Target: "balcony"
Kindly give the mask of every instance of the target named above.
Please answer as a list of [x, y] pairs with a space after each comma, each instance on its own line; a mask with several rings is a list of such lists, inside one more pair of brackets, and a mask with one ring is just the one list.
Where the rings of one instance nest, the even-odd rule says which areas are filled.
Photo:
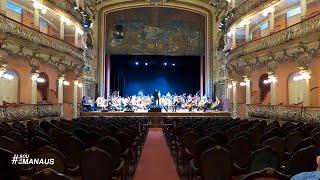
[[312, 107], [290, 106], [281, 106], [261, 105], [247, 105], [248, 111], [248, 115], [251, 117], [267, 119], [271, 119], [281, 121], [285, 121], [302, 122], [306, 123], [307, 122], [318, 122], [320, 118], [320, 108], [318, 107]]
[[230, 27], [236, 22], [241, 20], [244, 16], [246, 16], [250, 14], [253, 14], [260, 11], [269, 6], [279, 1], [280, 0], [247, 0], [241, 4], [237, 7], [232, 10], [233, 14], [233, 15], [228, 22], [227, 26]]
[[51, 3], [64, 11], [66, 12], [64, 13], [70, 14], [74, 17], [81, 23], [83, 22], [83, 17], [81, 13], [80, 12], [80, 11], [74, 9], [74, 8], [76, 5], [76, 3], [71, 0], [65, 0], [61, 1], [53, 0], [47, 0]]
[[62, 53], [67, 54], [77, 59], [82, 60], [83, 58], [83, 50], [67, 42], [48, 35], [37, 30], [31, 28], [20, 23], [5, 16], [1, 15], [0, 16], [0, 33], [5, 34], [10, 34], [9, 38], [10, 37], [16, 37], [20, 39], [26, 40], [32, 43], [41, 47], [45, 47]]
[[61, 111], [61, 104], [38, 104], [36, 105], [20, 105], [4, 106], [0, 106], [0, 122], [4, 121], [7, 122], [19, 121], [37, 119], [51, 117], [60, 117]]
[[[228, 61], [235, 61], [240, 58], [260, 51], [276, 49], [275, 51], [281, 50], [280, 45], [285, 44], [294, 40], [298, 40], [301, 38], [310, 37], [316, 33], [320, 32], [320, 14], [318, 14], [313, 16], [287, 28], [256, 40], [250, 41], [239, 46], [230, 52], [230, 53], [227, 57]], [[310, 40], [318, 40], [314, 38], [310, 38]]]

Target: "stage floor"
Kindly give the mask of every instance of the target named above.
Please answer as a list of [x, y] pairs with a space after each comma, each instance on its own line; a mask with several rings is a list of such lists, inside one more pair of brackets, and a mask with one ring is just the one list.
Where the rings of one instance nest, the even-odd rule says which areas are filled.
[[221, 111], [217, 112], [82, 112], [81, 111], [80, 116], [85, 117], [127, 117], [133, 116], [138, 117], [229, 117], [231, 116], [230, 112], [224, 112]]

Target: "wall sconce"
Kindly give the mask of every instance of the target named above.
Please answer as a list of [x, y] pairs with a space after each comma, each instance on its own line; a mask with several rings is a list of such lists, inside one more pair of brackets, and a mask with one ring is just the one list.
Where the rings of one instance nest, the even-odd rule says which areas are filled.
[[41, 10], [42, 14], [46, 14], [47, 12], [47, 8], [42, 4], [36, 1], [33, 2], [33, 7], [36, 9]]
[[39, 76], [39, 74], [37, 73], [32, 73], [31, 76], [31, 80], [33, 81], [37, 81], [37, 80]]
[[247, 86], [247, 83], [245, 82], [240, 82], [240, 86], [245, 87], [243, 86]]
[[64, 81], [62, 82], [64, 86], [69, 86], [70, 84], [70, 82], [66, 81]]
[[232, 84], [228, 84], [228, 88], [230, 89], [234, 87], [233, 86]]
[[3, 76], [2, 77], [8, 80], [13, 80], [14, 78], [14, 76], [10, 74], [5, 74], [7, 73], [3, 74]]

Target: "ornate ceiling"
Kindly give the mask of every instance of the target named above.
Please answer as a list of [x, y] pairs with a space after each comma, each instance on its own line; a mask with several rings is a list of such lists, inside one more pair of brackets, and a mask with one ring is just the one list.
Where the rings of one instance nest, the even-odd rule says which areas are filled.
[[[205, 55], [205, 17], [199, 14], [183, 10], [170, 8], [147, 7], [145, 8], [137, 8], [117, 11], [107, 14], [106, 19], [107, 25], [106, 34], [107, 38], [106, 43], [106, 54], [141, 54], [164, 55]], [[120, 33], [117, 27], [121, 29], [122, 36], [118, 38], [117, 33]]]

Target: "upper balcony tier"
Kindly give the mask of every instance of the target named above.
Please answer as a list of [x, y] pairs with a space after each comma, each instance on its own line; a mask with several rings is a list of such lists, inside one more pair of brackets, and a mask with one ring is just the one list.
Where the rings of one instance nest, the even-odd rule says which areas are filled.
[[282, 53], [282, 60], [284, 56], [288, 56], [288, 53], [299, 50], [300, 44], [310, 49], [319, 49], [319, 42], [320, 29], [320, 14], [316, 14], [288, 27], [279, 31], [272, 33], [268, 35], [245, 43], [237, 47], [230, 52], [227, 57], [228, 65], [228, 69], [233, 69], [238, 71], [249, 65], [250, 67], [254, 67], [263, 64], [267, 64], [270, 58], [270, 53], [272, 52], [271, 56], [275, 57], [278, 53]]
[[231, 0], [230, 4], [231, 4], [232, 11], [233, 15], [229, 20], [227, 24], [227, 27], [230, 27], [235, 24], [240, 22], [240, 21], [246, 17], [251, 16], [256, 13], [261, 11], [267, 7], [268, 7], [281, 0], [238, 0], [237, 0]]
[[[297, 34], [300, 33], [309, 33], [310, 27], [305, 27], [309, 22], [318, 19], [318, 14], [320, 14], [320, 1], [316, 0], [297, 0], [293, 1], [281, 0], [254, 15], [242, 20], [239, 24], [235, 24], [228, 30], [225, 48], [226, 51], [229, 51], [228, 59], [232, 59], [242, 57], [252, 53], [268, 49], [309, 34]], [[302, 32], [300, 28], [309, 29]], [[311, 24], [313, 29], [314, 25], [315, 24]]]

